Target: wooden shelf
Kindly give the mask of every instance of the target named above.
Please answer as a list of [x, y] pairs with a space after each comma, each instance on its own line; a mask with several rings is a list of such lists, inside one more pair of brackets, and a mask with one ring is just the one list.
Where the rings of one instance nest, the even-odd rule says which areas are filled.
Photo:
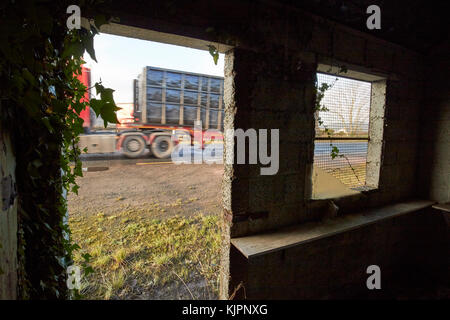
[[250, 258], [295, 246], [365, 226], [386, 219], [417, 211], [432, 206], [435, 202], [422, 200], [414, 200], [374, 209], [370, 209], [366, 211], [356, 214], [346, 215], [321, 222], [312, 222], [281, 229], [274, 232], [243, 237], [233, 238], [231, 242], [245, 257]]

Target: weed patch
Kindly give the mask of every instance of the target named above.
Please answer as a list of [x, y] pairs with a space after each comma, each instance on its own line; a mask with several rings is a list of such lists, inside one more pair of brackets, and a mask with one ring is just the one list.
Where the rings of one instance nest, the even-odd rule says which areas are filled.
[[215, 215], [197, 215], [188, 218], [177, 216], [162, 221], [139, 214], [139, 211], [128, 210], [109, 216], [101, 212], [96, 215], [70, 217], [69, 221], [74, 241], [82, 247], [74, 256], [75, 264], [80, 265], [83, 260], [82, 254], [89, 253], [94, 272], [83, 279], [81, 293], [88, 299], [176, 299], [180, 298], [209, 299], [217, 299], [218, 289], [220, 239], [219, 217]]

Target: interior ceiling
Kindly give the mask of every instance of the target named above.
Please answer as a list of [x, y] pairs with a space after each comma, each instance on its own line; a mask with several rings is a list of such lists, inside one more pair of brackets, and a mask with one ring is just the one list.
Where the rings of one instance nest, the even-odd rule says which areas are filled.
[[[262, 5], [285, 5], [289, 7], [297, 8], [345, 25], [352, 28], [403, 46], [418, 52], [426, 54], [433, 48], [448, 40], [449, 27], [447, 5], [448, 1], [424, 0], [257, 0]], [[216, 16], [218, 10], [233, 10], [234, 5], [237, 9], [242, 2], [254, 3], [256, 0], [227, 0], [223, 1], [199, 0], [168, 0], [157, 2], [142, 0], [127, 2], [116, 0], [111, 0], [113, 4], [108, 6], [115, 16], [119, 16], [133, 26], [137, 16], [144, 16], [141, 21], [148, 21], [145, 16], [159, 17], [163, 17], [169, 13], [173, 16], [177, 16], [188, 24], [195, 26], [209, 23], [196, 15], [195, 10], [207, 10], [214, 19], [220, 19], [220, 15]], [[374, 4], [379, 6], [381, 10], [381, 30], [369, 30], [366, 26], [366, 21], [369, 16], [366, 12], [367, 7]], [[158, 30], [158, 22], [153, 22], [157, 25], [148, 24], [148, 28]], [[125, 18], [124, 14], [129, 14], [129, 18]], [[186, 17], [187, 12], [192, 18]], [[165, 32], [172, 32], [168, 28]]]
[[[427, 53], [432, 48], [440, 44], [448, 39], [449, 25], [448, 20], [447, 1], [417, 0], [306, 0], [299, 1], [290, 0], [275, 0], [287, 5], [300, 8], [312, 13], [337, 22], [361, 31], [403, 46], [422, 53]], [[368, 5], [378, 5], [381, 10], [381, 30], [368, 30], [366, 26], [366, 21], [369, 16], [366, 12]]]

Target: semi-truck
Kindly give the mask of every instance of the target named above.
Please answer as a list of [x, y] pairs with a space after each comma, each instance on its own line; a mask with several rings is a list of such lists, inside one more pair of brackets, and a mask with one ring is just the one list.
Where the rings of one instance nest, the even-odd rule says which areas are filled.
[[[157, 158], [169, 158], [175, 145], [181, 136], [189, 135], [193, 142], [197, 140], [194, 136], [194, 125], [201, 120], [202, 128], [201, 149], [213, 135], [215, 141], [220, 143], [224, 139], [222, 134], [224, 114], [223, 91], [223, 77], [145, 66], [138, 77], [132, 81], [133, 91], [133, 109], [131, 113], [131, 118], [119, 119], [120, 123], [108, 128], [99, 128], [95, 126], [95, 116], [88, 106], [80, 116], [84, 119], [85, 134], [81, 135], [79, 145], [81, 149], [87, 148], [87, 153], [103, 153], [122, 152], [126, 157], [135, 158], [142, 156], [147, 149]], [[90, 68], [83, 67], [80, 79], [86, 87], [90, 88]], [[84, 98], [89, 100], [89, 95]]]

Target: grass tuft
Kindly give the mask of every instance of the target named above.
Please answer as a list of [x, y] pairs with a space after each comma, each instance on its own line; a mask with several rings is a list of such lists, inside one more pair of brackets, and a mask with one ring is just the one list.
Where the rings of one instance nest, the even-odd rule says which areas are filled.
[[[81, 254], [90, 253], [94, 273], [83, 279], [82, 293], [88, 299], [111, 299], [156, 298], [173, 299], [178, 298], [186, 283], [197, 298], [217, 298], [218, 288], [220, 235], [219, 228], [219, 217], [214, 215], [198, 215], [188, 218], [178, 216], [161, 220], [152, 218], [129, 209], [114, 215], [114, 218], [106, 218], [104, 214], [71, 218], [69, 222], [74, 240], [81, 246], [81, 250], [74, 255], [74, 262], [80, 265], [83, 260]], [[185, 293], [185, 298], [190, 298], [190, 293]], [[205, 282], [207, 287], [197, 285]]]

